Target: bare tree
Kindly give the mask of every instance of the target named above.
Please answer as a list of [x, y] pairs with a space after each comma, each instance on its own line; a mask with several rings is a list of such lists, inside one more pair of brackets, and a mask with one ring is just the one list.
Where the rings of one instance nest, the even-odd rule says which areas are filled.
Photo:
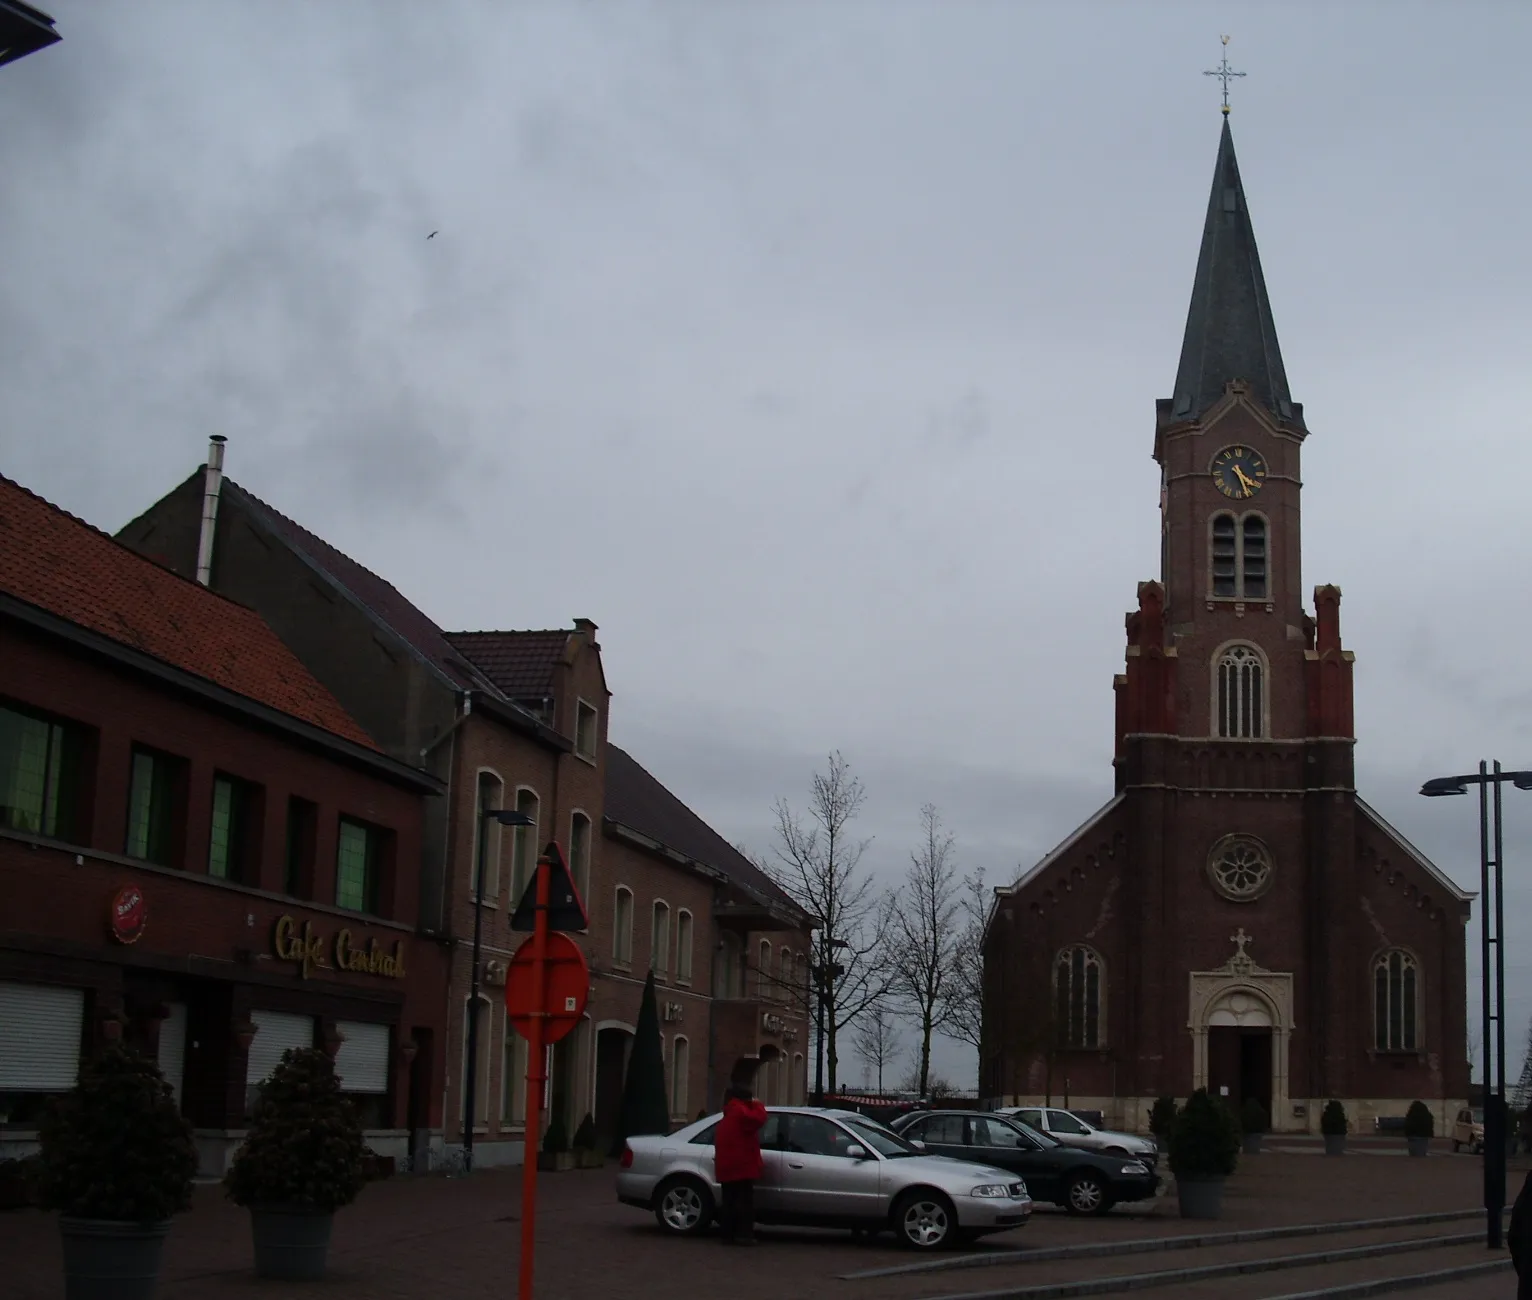
[[983, 868], [964, 878], [960, 897], [961, 929], [954, 951], [951, 975], [946, 994], [945, 1024], [944, 1033], [969, 1045], [979, 1057], [979, 1072], [982, 1077], [984, 973], [984, 935], [990, 900]]
[[856, 839], [849, 828], [864, 803], [865, 791], [839, 752], [829, 755], [828, 770], [814, 775], [807, 818], [800, 818], [783, 799], [775, 805], [777, 844], [771, 874], [787, 894], [815, 920], [812, 977], [816, 999], [823, 1006], [823, 1032], [829, 1090], [836, 1089], [839, 1033], [887, 994], [888, 987], [871, 878], [858, 870], [870, 839]]
[[895, 1017], [886, 1003], [880, 1001], [867, 1008], [863, 1015], [854, 1040], [854, 1045], [863, 1062], [876, 1077], [876, 1087], [879, 1094], [883, 1092], [885, 1068], [892, 1067], [901, 1044]]
[[954, 836], [944, 829], [936, 806], [928, 804], [921, 808], [922, 838], [903, 883], [889, 901], [887, 930], [893, 994], [908, 1010], [919, 1036], [916, 1064], [917, 1091], [924, 1096], [928, 1088], [932, 1036], [946, 1024], [951, 1009], [951, 984], [959, 938], [956, 921], [960, 908], [955, 889]]

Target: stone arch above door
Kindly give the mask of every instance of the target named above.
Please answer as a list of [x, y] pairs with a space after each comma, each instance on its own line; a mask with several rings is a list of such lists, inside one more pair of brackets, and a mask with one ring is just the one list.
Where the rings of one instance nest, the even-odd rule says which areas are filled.
[[1269, 1027], [1272, 1032], [1272, 1130], [1306, 1129], [1306, 1122], [1295, 1123], [1291, 1114], [1289, 1086], [1289, 1048], [1294, 1022], [1293, 975], [1289, 972], [1279, 972], [1260, 967], [1244, 949], [1253, 941], [1241, 927], [1231, 939], [1238, 949], [1225, 965], [1214, 970], [1189, 972], [1189, 1028], [1193, 1040], [1193, 1089], [1208, 1086], [1207, 1040], [1209, 1027], [1228, 1025], [1252, 1028]]

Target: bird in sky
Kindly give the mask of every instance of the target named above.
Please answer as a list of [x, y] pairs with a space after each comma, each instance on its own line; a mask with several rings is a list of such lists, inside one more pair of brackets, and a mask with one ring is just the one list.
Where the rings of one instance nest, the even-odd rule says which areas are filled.
[[434, 238], [439, 232], [434, 230], [426, 237], [427, 241]]

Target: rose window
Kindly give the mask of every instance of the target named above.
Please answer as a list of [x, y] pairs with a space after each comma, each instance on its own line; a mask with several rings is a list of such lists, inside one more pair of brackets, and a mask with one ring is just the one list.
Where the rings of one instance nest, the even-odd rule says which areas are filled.
[[1248, 901], [1260, 896], [1270, 884], [1273, 867], [1270, 854], [1260, 842], [1249, 836], [1226, 836], [1215, 845], [1209, 861], [1210, 876], [1217, 890], [1232, 901]]

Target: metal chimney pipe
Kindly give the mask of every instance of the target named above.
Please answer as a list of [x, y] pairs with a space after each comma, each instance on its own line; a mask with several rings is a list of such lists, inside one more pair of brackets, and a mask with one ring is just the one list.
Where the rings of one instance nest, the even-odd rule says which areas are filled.
[[205, 587], [210, 584], [211, 567], [223, 471], [225, 436], [213, 435], [210, 440], [208, 459], [205, 468], [203, 504], [198, 548], [196, 581]]

